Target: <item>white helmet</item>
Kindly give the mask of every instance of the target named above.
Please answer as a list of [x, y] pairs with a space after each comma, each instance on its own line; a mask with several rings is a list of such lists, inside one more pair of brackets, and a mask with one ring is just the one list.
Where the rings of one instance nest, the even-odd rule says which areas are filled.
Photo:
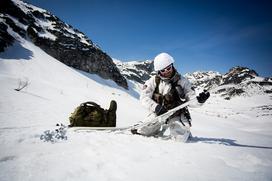
[[154, 70], [157, 71], [161, 70], [165, 68], [171, 64], [175, 62], [174, 61], [173, 57], [166, 53], [161, 53], [157, 55], [154, 60]]

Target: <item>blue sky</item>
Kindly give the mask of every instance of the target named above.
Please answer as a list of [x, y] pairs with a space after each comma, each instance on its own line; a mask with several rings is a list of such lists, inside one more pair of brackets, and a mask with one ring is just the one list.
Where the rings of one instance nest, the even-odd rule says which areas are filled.
[[172, 55], [176, 61], [175, 65], [182, 74], [199, 70], [214, 70], [224, 74], [232, 67], [237, 65], [246, 66], [255, 70], [262, 76], [272, 76], [272, 1], [256, 0], [257, 1], [245, 0], [214, 0], [207, 1], [203, 0], [179, 1], [167, 0], [163, 1], [159, 0], [77, 0], [26, 0], [26, 1], [49, 11], [60, 18], [65, 22], [85, 33], [93, 42], [97, 44], [107, 53], [112, 57], [125, 61], [153, 59], [159, 52], [166, 52]]

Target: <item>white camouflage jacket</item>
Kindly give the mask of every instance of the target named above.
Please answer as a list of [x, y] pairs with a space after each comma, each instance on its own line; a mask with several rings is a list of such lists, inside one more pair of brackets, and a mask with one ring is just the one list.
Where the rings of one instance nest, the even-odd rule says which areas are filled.
[[[154, 92], [156, 87], [156, 83], [155, 78], [157, 76], [153, 76], [148, 80], [146, 81], [142, 89], [141, 95], [140, 96], [140, 100], [143, 105], [150, 111], [154, 113], [155, 111], [155, 109], [158, 104], [152, 99], [153, 93]], [[178, 85], [179, 85], [183, 88], [185, 96], [186, 101], [188, 101], [192, 99], [195, 95], [195, 91], [192, 88], [191, 84], [185, 77], [181, 76], [180, 75], [180, 80], [178, 81]], [[168, 81], [161, 78], [159, 86], [159, 93], [163, 95], [165, 95], [170, 92], [171, 88], [171, 83]], [[191, 107], [198, 107], [199, 104], [196, 100], [194, 103], [189, 105]]]

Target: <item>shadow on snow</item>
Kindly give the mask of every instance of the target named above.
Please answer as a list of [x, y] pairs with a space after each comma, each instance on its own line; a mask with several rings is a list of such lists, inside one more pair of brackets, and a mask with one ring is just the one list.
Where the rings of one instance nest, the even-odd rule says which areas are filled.
[[21, 60], [30, 60], [32, 58], [33, 54], [33, 52], [24, 47], [17, 41], [15, 41], [12, 46], [7, 47], [4, 52], [1, 52], [0, 54], [0, 58], [6, 59]]
[[252, 145], [240, 144], [236, 143], [236, 140], [229, 139], [223, 138], [213, 138], [197, 137], [192, 137], [188, 143], [199, 143], [197, 142], [212, 144], [219, 144], [227, 146], [231, 146], [242, 147], [251, 148], [268, 149], [272, 149], [272, 147], [262, 146]]

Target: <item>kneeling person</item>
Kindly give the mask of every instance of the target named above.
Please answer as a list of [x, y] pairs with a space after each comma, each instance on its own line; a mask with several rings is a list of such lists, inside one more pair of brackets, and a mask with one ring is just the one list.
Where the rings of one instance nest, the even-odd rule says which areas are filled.
[[[190, 83], [187, 79], [179, 74], [173, 65], [174, 61], [173, 57], [166, 53], [161, 53], [155, 57], [154, 62], [154, 68], [157, 73], [156, 75], [147, 80], [143, 87], [140, 98], [141, 103], [152, 112], [146, 120], [148, 121], [186, 102], [191, 100], [195, 96], [195, 92]], [[150, 125], [146, 125], [142, 127], [140, 125], [135, 129], [131, 132], [147, 136], [163, 135], [166, 129], [170, 128], [170, 136], [174, 139], [184, 139], [184, 135], [188, 136], [189, 129], [186, 129], [185, 124], [191, 127], [191, 117], [189, 111], [187, 107], [186, 107], [178, 111], [168, 118], [167, 124], [162, 126], [160, 123], [154, 123]], [[192, 106], [198, 105], [203, 103], [207, 100], [209, 96], [209, 92], [202, 92], [198, 97], [198, 101], [195, 101]]]

